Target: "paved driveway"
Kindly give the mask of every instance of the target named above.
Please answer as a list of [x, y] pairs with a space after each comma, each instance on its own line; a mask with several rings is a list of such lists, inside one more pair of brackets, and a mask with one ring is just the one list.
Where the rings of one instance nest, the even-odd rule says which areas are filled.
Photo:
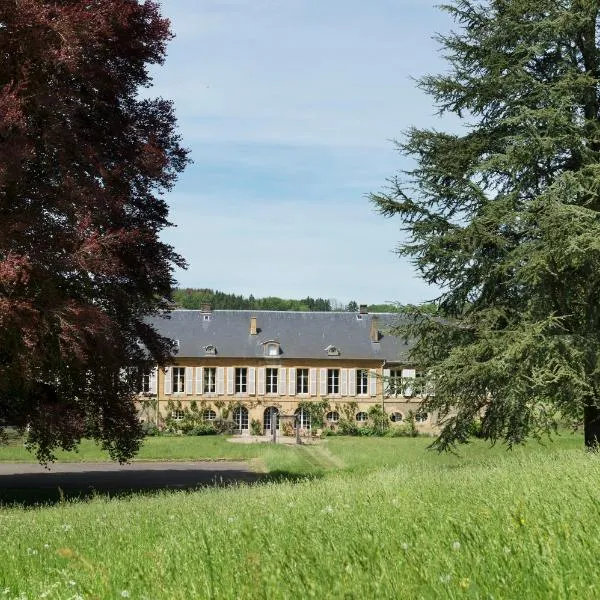
[[58, 463], [50, 465], [48, 469], [38, 464], [20, 463], [0, 463], [0, 497], [4, 493], [17, 490], [46, 491], [55, 490], [88, 492], [92, 491], [107, 492], [166, 488], [192, 488], [204, 485], [216, 485], [237, 482], [251, 482], [259, 479], [261, 474], [251, 471], [247, 463], [226, 461], [154, 462], [136, 462], [126, 465], [120, 465], [112, 463]]

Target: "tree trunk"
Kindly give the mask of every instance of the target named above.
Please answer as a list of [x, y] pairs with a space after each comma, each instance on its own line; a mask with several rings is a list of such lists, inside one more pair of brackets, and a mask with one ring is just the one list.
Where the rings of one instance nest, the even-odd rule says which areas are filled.
[[600, 407], [596, 406], [585, 406], [584, 411], [584, 436], [586, 448], [593, 448], [600, 447]]

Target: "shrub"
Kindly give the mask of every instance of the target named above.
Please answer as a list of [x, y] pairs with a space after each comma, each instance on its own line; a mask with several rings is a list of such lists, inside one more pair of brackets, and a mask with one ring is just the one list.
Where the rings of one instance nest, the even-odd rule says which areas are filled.
[[355, 422], [351, 420], [346, 418], [341, 418], [338, 424], [338, 432], [342, 435], [359, 435], [358, 431], [359, 427], [355, 423]]
[[218, 433], [217, 429], [213, 424], [208, 422], [204, 422], [197, 425], [192, 428], [185, 433], [188, 435], [198, 436], [211, 435], [215, 435]]
[[150, 422], [146, 421], [147, 422], [142, 423], [142, 430], [145, 437], [151, 437], [160, 435], [161, 433], [159, 429], [155, 423]]
[[253, 418], [250, 424], [251, 434], [254, 436], [258, 436], [263, 434], [263, 430], [262, 423], [258, 420]]

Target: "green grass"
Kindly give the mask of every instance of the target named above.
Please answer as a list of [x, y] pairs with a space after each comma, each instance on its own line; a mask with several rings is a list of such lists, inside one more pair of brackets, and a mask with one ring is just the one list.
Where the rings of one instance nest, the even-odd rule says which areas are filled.
[[112, 499], [100, 497], [93, 500], [32, 509], [5, 507], [0, 512], [0, 598], [248, 598], [592, 598], [600, 596], [595, 568], [600, 550], [600, 456], [584, 453], [581, 436], [565, 436], [544, 446], [534, 443], [511, 452], [476, 442], [456, 456], [441, 456], [425, 450], [428, 439], [361, 439], [331, 438], [322, 446], [298, 448], [244, 447], [239, 452], [259, 452], [271, 468], [322, 475], [297, 483], [288, 482]]

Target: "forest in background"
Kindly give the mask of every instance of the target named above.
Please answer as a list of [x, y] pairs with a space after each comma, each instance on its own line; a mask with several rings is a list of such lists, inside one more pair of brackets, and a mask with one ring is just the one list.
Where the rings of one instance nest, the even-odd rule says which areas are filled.
[[[355, 312], [359, 310], [359, 304], [355, 301], [351, 301], [345, 305], [334, 299], [314, 298], [308, 296], [302, 299], [287, 299], [276, 297], [255, 298], [252, 294], [247, 297], [241, 295], [226, 293], [218, 290], [187, 288], [176, 288], [173, 293], [173, 300], [178, 308], [199, 310], [203, 304], [210, 304], [212, 310], [263, 310], [320, 312], [339, 311]], [[383, 303], [368, 305], [368, 312], [396, 312], [400, 311], [400, 305]]]

